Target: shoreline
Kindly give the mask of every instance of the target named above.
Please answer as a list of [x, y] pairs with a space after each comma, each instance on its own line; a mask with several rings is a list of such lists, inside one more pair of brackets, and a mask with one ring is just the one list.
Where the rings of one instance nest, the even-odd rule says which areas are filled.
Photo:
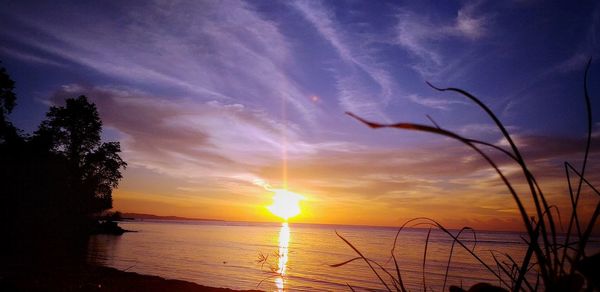
[[167, 279], [159, 276], [147, 275], [115, 269], [110, 267], [86, 264], [87, 265], [69, 266], [40, 267], [34, 268], [23, 266], [3, 271], [0, 276], [0, 290], [5, 291], [142, 291], [146, 292], [171, 291], [196, 292], [258, 292], [262, 290], [236, 290], [232, 289], [206, 286], [183, 280]]

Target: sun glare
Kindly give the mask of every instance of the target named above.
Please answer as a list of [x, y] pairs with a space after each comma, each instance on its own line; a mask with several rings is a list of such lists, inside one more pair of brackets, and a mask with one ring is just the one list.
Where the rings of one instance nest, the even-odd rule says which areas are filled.
[[302, 196], [284, 189], [276, 189], [272, 191], [276, 192], [273, 197], [273, 204], [267, 207], [271, 213], [287, 221], [288, 219], [297, 215], [300, 213], [300, 208], [299, 203], [302, 198]]

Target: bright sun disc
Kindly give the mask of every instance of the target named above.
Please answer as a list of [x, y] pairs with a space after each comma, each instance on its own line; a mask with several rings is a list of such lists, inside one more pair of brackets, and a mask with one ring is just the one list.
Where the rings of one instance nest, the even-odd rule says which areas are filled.
[[282, 189], [278, 189], [276, 190], [272, 190], [276, 193], [273, 197], [273, 204], [267, 207], [273, 214], [282, 218], [286, 220], [299, 214], [300, 212], [299, 202], [302, 198], [302, 196], [286, 190]]

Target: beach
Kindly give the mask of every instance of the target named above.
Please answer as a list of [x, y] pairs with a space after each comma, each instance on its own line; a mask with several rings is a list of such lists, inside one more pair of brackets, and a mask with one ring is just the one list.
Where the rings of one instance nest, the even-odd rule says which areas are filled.
[[40, 268], [32, 267], [22, 267], [3, 272], [0, 279], [0, 291], [142, 291], [149, 292], [158, 291], [210, 292], [245, 291], [249, 292], [258, 290], [234, 290], [226, 288], [209, 287], [182, 280], [166, 279], [158, 276], [144, 275], [133, 272], [122, 271], [114, 268], [92, 265], [81, 265], [67, 266], [60, 265], [56, 266]]

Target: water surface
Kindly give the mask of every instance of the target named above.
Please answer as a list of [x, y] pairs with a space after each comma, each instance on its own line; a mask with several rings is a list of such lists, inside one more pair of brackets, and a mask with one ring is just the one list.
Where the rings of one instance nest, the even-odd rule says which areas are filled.
[[[98, 235], [91, 239], [89, 247], [90, 261], [119, 269], [145, 274], [190, 281], [209, 286], [239, 289], [259, 289], [269, 291], [327, 291], [338, 290], [349, 291], [347, 284], [358, 290], [380, 290], [385, 288], [364, 261], [356, 261], [344, 266], [335, 268], [329, 266], [355, 257], [356, 253], [335, 234], [336, 230], [368, 257], [374, 260], [395, 273], [390, 254], [397, 228], [300, 224], [283, 225], [279, 224], [211, 221], [171, 221], [147, 220], [120, 223], [125, 229], [138, 231], [120, 236]], [[409, 229], [401, 233], [396, 249], [396, 253], [405, 284], [410, 290], [423, 291], [423, 258], [427, 229]], [[425, 282], [428, 289], [441, 290], [452, 240], [440, 231], [432, 230], [429, 241], [425, 272]], [[449, 271], [448, 284], [468, 286], [483, 281], [497, 284], [498, 280], [486, 268], [457, 245]], [[525, 246], [517, 233], [497, 232], [478, 232], [475, 250], [491, 266], [496, 269], [489, 252], [508, 253], [516, 259], [523, 257]], [[474, 243], [470, 234], [463, 237], [471, 249]]]

